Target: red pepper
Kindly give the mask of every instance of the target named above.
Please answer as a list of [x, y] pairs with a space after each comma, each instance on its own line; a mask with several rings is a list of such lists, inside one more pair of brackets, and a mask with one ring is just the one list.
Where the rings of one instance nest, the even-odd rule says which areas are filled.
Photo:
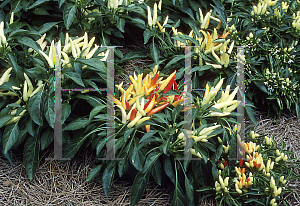
[[243, 159], [242, 157], [239, 163], [239, 166], [242, 167], [243, 165]]
[[144, 111], [146, 109], [149, 104], [150, 104], [151, 100], [147, 102], [144, 106]]
[[249, 177], [244, 181], [248, 183], [250, 181], [250, 177]]
[[256, 168], [259, 169], [261, 166], [260, 162], [259, 164], [256, 164]]
[[253, 161], [253, 165], [256, 166], [257, 165], [256, 161]]
[[165, 104], [161, 105], [160, 106], [155, 108], [148, 112], [148, 115], [151, 116], [151, 115], [156, 113], [162, 110], [167, 107], [170, 103], [171, 102], [166, 102], [168, 103], [163, 103]]
[[129, 101], [125, 99], [126, 110], [127, 109], [131, 109], [130, 106], [129, 102], [127, 102]]
[[223, 163], [224, 167], [226, 167], [228, 162], [227, 160]]
[[170, 90], [171, 90], [173, 83], [174, 85], [175, 78], [175, 74], [171, 79], [168, 84], [164, 90], [163, 94], [169, 91]]
[[241, 172], [243, 174], [245, 174], [245, 168], [243, 168]]
[[180, 91], [178, 89], [178, 86], [175, 80], [174, 81], [174, 90]]
[[130, 122], [135, 119], [137, 112], [134, 108], [131, 112], [130, 118]]
[[158, 71], [152, 80], [150, 84], [149, 88], [153, 86], [153, 84], [154, 86], [159, 76], [159, 72], [161, 71]]

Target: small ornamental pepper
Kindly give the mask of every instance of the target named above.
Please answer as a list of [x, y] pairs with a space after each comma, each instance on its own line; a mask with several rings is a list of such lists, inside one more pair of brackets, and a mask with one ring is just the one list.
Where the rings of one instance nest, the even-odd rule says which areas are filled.
[[161, 71], [158, 71], [152, 80], [150, 84], [149, 88], [155, 85], [156, 82], [159, 76], [159, 72]]
[[228, 162], [227, 160], [223, 163], [224, 167], [226, 167]]
[[[149, 104], [150, 104], [151, 100], [149, 100], [144, 106], [144, 111], [146, 109]], [[147, 97], [147, 99], [148, 99], [148, 98]]]
[[151, 101], [148, 102], [150, 102], [145, 109], [146, 114], [147, 113], [153, 109], [155, 105], [155, 97], [154, 95]]
[[171, 102], [167, 102], [167, 103], [162, 104], [164, 105], [160, 105], [160, 106], [155, 108], [150, 111], [149, 111], [148, 115], [151, 116], [151, 115], [156, 113], [162, 110], [167, 107], [170, 103]]
[[150, 130], [150, 125], [145, 125], [146, 132], [149, 132]]
[[126, 110], [127, 109], [131, 109], [129, 104], [128, 100], [125, 99]]
[[243, 159], [242, 157], [239, 163], [239, 166], [242, 167], [243, 165]]
[[175, 79], [175, 75], [174, 75], [169, 82], [165, 88], [163, 94], [164, 94], [170, 90], [171, 90], [172, 86], [174, 83]]
[[133, 109], [130, 116], [130, 122], [136, 117], [137, 111], [134, 109]]
[[224, 39], [228, 36], [229, 32], [228, 30], [225, 34], [221, 34], [223, 35], [219, 38], [224, 38]]

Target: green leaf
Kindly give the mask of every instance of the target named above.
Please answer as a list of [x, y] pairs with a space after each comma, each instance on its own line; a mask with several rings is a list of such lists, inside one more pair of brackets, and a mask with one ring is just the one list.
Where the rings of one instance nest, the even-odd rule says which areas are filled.
[[83, 87], [85, 87], [85, 86], [82, 81], [81, 76], [76, 72], [63, 72], [63, 76], [64, 75], [68, 78], [72, 79], [74, 82]]
[[117, 25], [116, 25], [119, 30], [124, 33], [125, 21], [126, 20], [122, 18], [118, 18], [117, 23]]
[[151, 43], [150, 45], [150, 49], [151, 55], [156, 65], [159, 65], [159, 50], [156, 45], [157, 44]]
[[148, 44], [147, 43], [149, 40], [153, 32], [151, 30], [147, 29], [146, 29], [143, 34], [144, 40], [144, 44]]
[[147, 156], [146, 161], [144, 167], [143, 172], [148, 172], [155, 163], [158, 158], [159, 158], [162, 153], [160, 151], [156, 151], [151, 153]]
[[49, 22], [44, 24], [40, 27], [39, 32], [41, 34], [43, 34], [47, 32], [54, 26], [58, 24], [60, 22]]
[[[18, 0], [20, 1], [13, 1], [11, 4], [11, 12], [17, 13], [18, 12], [22, 9], [22, 0]], [[2, 7], [2, 4], [6, 3], [5, 2], [9, 2], [12, 0], [10, 0], [3, 2], [1, 5]]]
[[107, 72], [107, 69], [105, 68], [105, 64], [98, 58], [84, 59], [86, 58], [78, 58], [74, 61], [80, 63], [84, 65], [86, 65], [93, 68], [95, 71], [99, 71], [105, 73]]
[[0, 118], [0, 129], [2, 127], [10, 120], [14, 117], [13, 115], [5, 114], [3, 115], [1, 115]]
[[99, 105], [95, 107], [91, 110], [89, 118], [89, 120], [90, 122], [92, 118], [93, 120], [93, 117], [99, 113], [102, 109], [106, 108], [106, 105]]
[[75, 98], [84, 99], [92, 106], [95, 107], [99, 105], [102, 105], [103, 103], [100, 98], [93, 96], [79, 94], [75, 96], [77, 97]]
[[83, 128], [84, 128], [88, 125], [89, 125], [90, 122], [88, 118], [81, 117], [77, 119], [76, 119], [63, 128], [63, 131], [72, 130], [77, 130]]
[[80, 148], [88, 136], [94, 132], [87, 133], [89, 134], [85, 135], [84, 137], [82, 133], [79, 129], [79, 131], [76, 135], [67, 141], [66, 142], [63, 146], [63, 157], [66, 158], [73, 158]]
[[51, 97], [54, 95], [49, 95], [47, 99], [46, 98], [45, 107], [45, 117], [50, 127], [54, 129], [55, 118], [54, 111], [54, 97]]
[[86, 179], [87, 182], [93, 180], [99, 172], [100, 172], [103, 165], [101, 164], [97, 166], [90, 170], [90, 171], [87, 178]]
[[257, 125], [256, 114], [255, 109], [253, 109], [253, 106], [255, 106], [251, 103], [250, 102], [248, 99], [246, 99], [245, 108], [247, 115], [252, 122], [256, 125]]
[[164, 156], [164, 160], [163, 164], [164, 170], [167, 175], [174, 184], [175, 184], [175, 176], [171, 161], [169, 156], [164, 155], [163, 158]]
[[130, 60], [145, 58], [147, 57], [146, 55], [140, 52], [136, 51], [134, 52], [130, 52], [124, 55], [124, 56], [121, 61], [122, 63]]
[[131, 193], [130, 200], [130, 206], [132, 206], [137, 205], [139, 201], [144, 193], [144, 192], [149, 180], [149, 176], [150, 172], [149, 171], [145, 173], [140, 172], [137, 174], [135, 178], [132, 186], [131, 191], [135, 191]]
[[[184, 194], [179, 183], [178, 178], [177, 178], [176, 179], [175, 189], [174, 191], [172, 203], [172, 206], [180, 206], [187, 205], [186, 203], [186, 199]], [[176, 172], [177, 173], [177, 169]], [[177, 176], [176, 174], [176, 178]]]
[[8, 154], [7, 153], [14, 145], [17, 141], [19, 136], [19, 131], [18, 122], [14, 123], [13, 123], [7, 126], [6, 127], [5, 129], [2, 137], [3, 151], [4, 154]]
[[38, 6], [39, 6], [44, 3], [49, 1], [51, 0], [36, 0], [38, 1], [34, 1], [36, 2], [32, 4], [28, 9], [32, 9]]
[[65, 1], [66, 0], [58, 0], [59, 2], [59, 9]]
[[31, 38], [27, 37], [20, 37], [22, 38], [18, 38], [18, 41], [19, 43], [29, 47], [35, 50], [36, 52], [40, 54], [39, 50], [41, 50], [40, 46], [33, 40]]
[[105, 168], [102, 178], [102, 181], [104, 192], [107, 198], [108, 198], [109, 194], [109, 193], [111, 186], [115, 173], [116, 167], [115, 168], [116, 164], [116, 161], [111, 161], [107, 164], [109, 165]]
[[198, 66], [193, 68], [192, 69], [191, 71], [192, 73], [198, 71], [203, 71], [213, 68], [213, 66], [209, 65], [205, 65], [201, 67]]
[[140, 139], [139, 143], [141, 143], [149, 138], [153, 137], [155, 133], [156, 135], [157, 131], [158, 130], [150, 130], [149, 132], [145, 133], [141, 139]]
[[162, 171], [161, 164], [159, 160], [157, 160], [151, 170], [151, 173], [155, 180], [157, 184], [161, 186], [162, 178]]
[[193, 203], [194, 201], [194, 188], [192, 184], [188, 178], [186, 174], [185, 175], [185, 189], [187, 196], [188, 199], [190, 203]]
[[26, 171], [27, 174], [30, 180], [32, 180], [38, 166], [39, 160], [40, 144], [39, 140], [38, 135], [35, 135], [35, 137], [30, 136], [25, 143], [24, 148], [23, 154], [24, 164]]
[[37, 124], [40, 126], [44, 125], [43, 124], [43, 117], [41, 113], [42, 109], [42, 99], [44, 87], [41, 90], [33, 96], [29, 98], [27, 105], [28, 107], [28, 111], [32, 120]]
[[124, 142], [127, 142], [127, 140], [131, 134], [135, 129], [136, 128], [128, 128], [130, 129], [126, 129], [126, 131], [124, 133]]
[[34, 129], [34, 124], [31, 118], [30, 117], [26, 126], [27, 132], [32, 136], [34, 136], [35, 128]]
[[71, 105], [65, 102], [63, 103], [62, 104], [62, 124], [64, 124], [64, 123], [69, 116], [70, 116], [71, 112]]
[[63, 15], [64, 19], [64, 23], [67, 30], [69, 30], [69, 29], [71, 25], [74, 20], [77, 8], [77, 6], [75, 5], [70, 4], [66, 4], [64, 8]]
[[167, 68], [181, 60], [185, 58], [185, 55], [177, 55], [164, 67]]
[[218, 161], [222, 154], [223, 150], [223, 144], [220, 144], [218, 148], [216, 153], [214, 153], [213, 157], [214, 157], [213, 161], [216, 162]]
[[132, 157], [131, 158], [132, 164], [138, 171], [142, 172], [143, 168], [142, 164], [143, 164], [145, 160], [145, 156], [144, 155], [141, 151], [142, 150], [140, 150], [135, 147], [132, 153]]
[[48, 127], [45, 132], [41, 135], [41, 150], [43, 150], [47, 148], [54, 140], [54, 133], [52, 129]]
[[51, 15], [47, 12], [48, 11], [43, 8], [36, 8], [35, 10], [34, 8], [33, 14], [38, 15], [44, 16], [48, 16]]

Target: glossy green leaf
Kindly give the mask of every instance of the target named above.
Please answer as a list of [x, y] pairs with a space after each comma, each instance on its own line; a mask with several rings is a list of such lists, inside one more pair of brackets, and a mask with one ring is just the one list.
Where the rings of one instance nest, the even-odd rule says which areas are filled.
[[150, 45], [150, 52], [153, 59], [156, 65], [159, 65], [159, 55], [160, 57], [158, 46], [157, 48], [156, 44], [152, 43]]
[[101, 99], [100, 98], [93, 96], [79, 94], [75, 96], [77, 97], [75, 98], [85, 99], [91, 106], [95, 107], [103, 104], [105, 102], [101, 101]]
[[81, 117], [79, 118], [74, 120], [63, 128], [63, 131], [72, 130], [77, 130], [83, 128], [84, 128], [88, 125], [89, 125], [90, 122], [88, 118]]
[[0, 129], [2, 127], [10, 120], [14, 117], [13, 115], [5, 114], [4, 115], [0, 115]]
[[147, 172], [155, 163], [162, 153], [159, 151], [154, 151], [156, 152], [152, 152], [147, 156], [143, 171], [143, 172]]
[[145, 58], [147, 57], [146, 55], [140, 52], [136, 51], [132, 52], [130, 52], [124, 55], [124, 57], [122, 59], [122, 63], [130, 60]]
[[53, 95], [49, 95], [45, 100], [45, 118], [47, 121], [50, 127], [54, 129], [55, 118], [54, 111], [54, 97]]
[[143, 34], [144, 40], [144, 44], [147, 44], [149, 40], [152, 35], [153, 32], [151, 30], [147, 29], [146, 29]]
[[103, 173], [102, 179], [103, 189], [106, 196], [108, 199], [110, 188], [111, 188], [111, 184], [112, 184], [115, 173], [116, 167], [115, 168], [116, 164], [116, 161], [110, 161], [105, 169]]
[[51, 0], [38, 0], [34, 2], [28, 9], [32, 9], [39, 6], [44, 3], [49, 1]]
[[151, 173], [155, 180], [157, 184], [161, 186], [162, 178], [162, 169], [161, 164], [159, 160], [157, 160], [151, 170]]
[[132, 186], [131, 191], [135, 191], [136, 192], [132, 192], [130, 198], [130, 206], [132, 206], [137, 205], [142, 196], [143, 196], [144, 192], [149, 180], [149, 176], [150, 172], [149, 171], [145, 173], [140, 172], [137, 174], [135, 178]]
[[89, 117], [89, 121], [91, 121], [95, 115], [97, 115], [99, 112], [105, 108], [106, 108], [106, 105], [99, 105], [95, 107], [91, 110]]
[[66, 4], [63, 11], [64, 23], [67, 30], [69, 30], [70, 27], [74, 20], [77, 8], [77, 6], [75, 5], [70, 4]]
[[54, 140], [54, 133], [53, 129], [49, 128], [47, 128], [43, 133], [41, 136], [41, 150], [43, 150], [47, 148]]
[[37, 124], [40, 126], [44, 125], [43, 124], [42, 105], [42, 101], [44, 86], [40, 91], [33, 96], [29, 98], [27, 105], [28, 107], [28, 111], [32, 120]]
[[6, 154], [14, 145], [19, 137], [19, 131], [18, 122], [14, 123], [13, 123], [5, 127], [5, 129], [2, 138], [3, 149], [3, 153]]
[[98, 165], [92, 169], [90, 171], [87, 178], [86, 179], [87, 182], [93, 180], [101, 170], [103, 165], [101, 164], [99, 165]]
[[62, 124], [64, 124], [64, 123], [69, 116], [70, 116], [71, 112], [71, 105], [66, 102], [62, 103]]
[[124, 33], [125, 21], [126, 20], [122, 18], [118, 18], [116, 25], [119, 30]]
[[24, 147], [23, 156], [25, 169], [29, 179], [32, 180], [38, 166], [39, 161], [40, 143], [39, 139], [37, 135], [35, 135], [35, 137], [30, 136], [25, 143]]
[[53, 27], [59, 23], [60, 22], [48, 22], [44, 24], [39, 28], [39, 33], [42, 34], [46, 33], [47, 32]]
[[72, 79], [74, 82], [83, 87], [85, 86], [82, 81], [81, 76], [76, 72], [63, 72], [63, 75], [68, 78]]
[[29, 47], [30, 48], [34, 49], [35, 51], [39, 53], [40, 48], [41, 49], [39, 45], [32, 39], [28, 37], [20, 37], [22, 38], [18, 38], [18, 41], [19, 43]]

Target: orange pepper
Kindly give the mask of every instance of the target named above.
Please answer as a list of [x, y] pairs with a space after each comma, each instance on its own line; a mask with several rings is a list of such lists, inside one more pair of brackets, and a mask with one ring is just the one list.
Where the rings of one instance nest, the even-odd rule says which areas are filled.
[[151, 115], [156, 113], [162, 110], [167, 107], [170, 103], [171, 102], [167, 102], [167, 103], [162, 104], [164, 105], [160, 105], [160, 106], [155, 108], [150, 111], [149, 111], [148, 115], [151, 116]]
[[145, 125], [146, 132], [149, 132], [150, 130], [150, 125]]
[[151, 110], [152, 110], [152, 109], [155, 105], [155, 97], [154, 95], [150, 103], [148, 104], [146, 109], [145, 110], [146, 114], [147, 113]]

